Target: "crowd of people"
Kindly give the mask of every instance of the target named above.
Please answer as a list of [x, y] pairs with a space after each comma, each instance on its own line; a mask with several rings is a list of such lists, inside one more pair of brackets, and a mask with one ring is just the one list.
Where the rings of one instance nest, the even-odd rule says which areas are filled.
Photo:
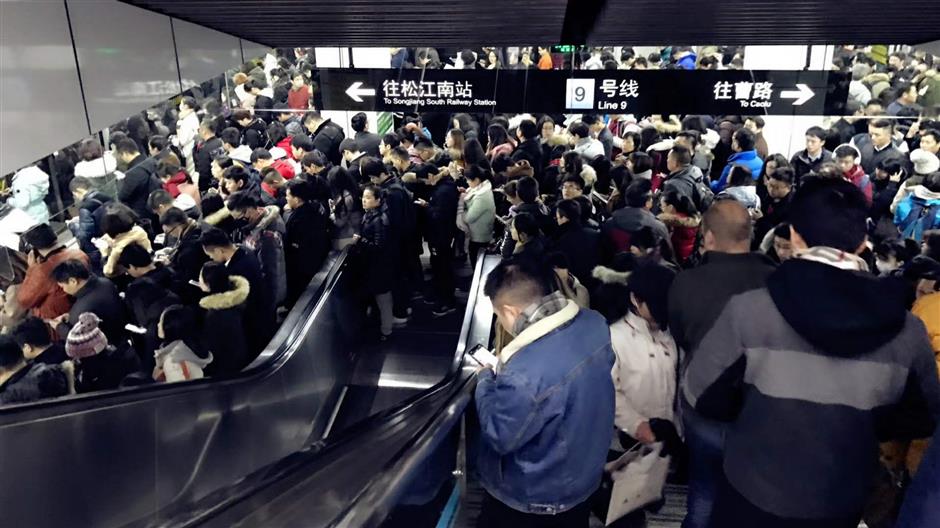
[[[872, 96], [865, 102], [851, 100], [852, 114], [805, 132], [806, 148], [790, 156], [769, 151], [758, 116], [484, 115], [433, 113], [396, 116], [393, 129], [378, 135], [364, 113], [353, 116], [349, 130], [317, 111], [308, 53], [295, 50], [235, 73], [236, 97], [222, 101], [181, 96], [168, 123], [137, 115], [110, 132], [106, 146], [92, 138], [81, 143], [65, 184], [72, 194], [71, 242], [49, 225], [42, 193], [15, 196], [13, 205], [35, 216], [38, 225], [21, 235], [27, 268], [21, 281], [6, 289], [6, 334], [0, 337], [0, 403], [14, 403], [123, 386], [236, 374], [259, 354], [332, 250], [347, 250], [361, 281], [363, 311], [375, 314], [374, 338], [384, 341], [411, 323], [414, 302], [425, 302], [437, 318], [458, 310], [454, 270], [486, 253], [504, 257], [484, 287], [497, 315], [496, 365], [483, 370], [475, 398], [482, 432], [479, 472], [487, 494], [480, 526], [584, 526], [611, 482], [601, 485], [605, 463], [639, 446], [659, 444], [664, 455], [688, 453], [689, 511], [684, 526], [856, 526], [863, 513], [871, 526], [891, 526], [898, 509], [874, 507], [915, 473], [940, 407], [936, 354], [940, 352], [940, 129], [936, 106], [915, 106], [922, 93], [936, 97], [934, 57], [892, 55], [890, 65], [871, 67], [868, 55], [844, 47], [835, 58]], [[738, 57], [673, 47], [659, 56], [662, 68], [732, 67]], [[583, 65], [650, 67], [650, 59], [591, 49]], [[461, 52], [463, 64], [500, 64], [506, 49]], [[395, 53], [430, 67], [440, 55], [421, 48]], [[522, 55], [519, 64], [550, 65], [547, 47]], [[16, 194], [37, 177], [33, 166], [13, 177]], [[421, 256], [428, 255], [431, 279], [426, 285]], [[620, 522], [643, 522], [641, 507]]]

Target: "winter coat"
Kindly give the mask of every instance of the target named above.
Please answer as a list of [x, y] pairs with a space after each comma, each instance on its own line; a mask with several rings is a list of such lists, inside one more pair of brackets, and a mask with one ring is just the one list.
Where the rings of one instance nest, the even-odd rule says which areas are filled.
[[241, 129], [242, 135], [241, 142], [252, 150], [265, 147], [267, 142], [267, 126], [264, 120], [256, 117], [246, 126], [242, 127], [236, 124], [235, 126]]
[[[750, 150], [735, 153], [730, 156], [722, 172], [718, 181], [712, 182], [711, 187], [714, 192], [718, 192], [722, 190], [727, 186], [731, 168], [735, 165], [741, 165], [747, 167], [751, 172], [754, 179], [758, 179], [764, 163], [755, 150]], [[831, 158], [831, 152], [829, 158], [824, 157], [826, 153], [824, 150], [821, 160], [825, 161]]]
[[600, 231], [583, 226], [580, 222], [569, 221], [559, 226], [554, 237], [553, 249], [565, 255], [569, 264], [569, 272], [575, 276], [581, 284], [592, 285], [594, 281], [591, 273], [594, 267], [600, 263], [600, 257], [602, 236]]
[[695, 246], [695, 242], [701, 220], [701, 215], [695, 215], [691, 216], [679, 213], [673, 215], [662, 213], [657, 218], [666, 225], [670, 232], [670, 237], [671, 243], [676, 255], [678, 262], [683, 263], [687, 261], [692, 254]]
[[306, 288], [312, 278], [321, 268], [329, 253], [331, 246], [329, 227], [330, 222], [324, 207], [318, 202], [309, 202], [288, 213], [285, 226], [284, 251], [288, 296], [296, 299]]
[[[553, 234], [557, 226], [554, 219], [550, 215], [548, 210], [545, 205], [540, 202], [534, 203], [525, 203], [519, 204], [510, 208], [510, 216], [514, 216], [523, 213], [531, 215], [535, 220], [543, 234]], [[507, 225], [501, 245], [501, 253], [504, 258], [508, 258], [515, 253], [515, 242], [511, 237], [511, 231]]]
[[125, 378], [129, 375], [141, 371], [140, 359], [135, 350], [123, 342], [116, 344], [110, 344], [107, 348], [95, 355], [78, 360], [74, 360], [75, 372], [75, 389], [77, 393], [84, 393], [117, 389]]
[[30, 311], [32, 315], [44, 319], [52, 319], [69, 312], [72, 302], [67, 295], [58, 285], [52, 276], [52, 271], [57, 265], [66, 260], [75, 259], [82, 261], [87, 266], [90, 262], [89, 257], [79, 250], [61, 247], [48, 254], [45, 258], [28, 267], [23, 281], [17, 289], [16, 296], [17, 302], [22, 309]]
[[47, 223], [49, 219], [49, 211], [44, 201], [49, 189], [49, 176], [38, 167], [30, 166], [19, 171], [14, 174], [11, 185], [11, 196], [8, 202], [12, 206], [22, 210], [28, 214], [38, 223]]
[[[732, 298], [696, 350], [684, 378], [683, 398], [705, 417], [735, 422], [726, 432], [723, 467], [725, 476], [736, 491], [757, 508], [780, 517], [807, 519], [855, 517], [865, 506], [876, 471], [878, 440], [929, 437], [940, 414], [940, 379], [923, 323], [907, 312], [905, 286], [900, 282], [797, 257], [785, 262], [767, 279], [767, 286]], [[777, 432], [786, 430], [785, 441]]]
[[913, 239], [920, 242], [925, 231], [940, 228], [940, 192], [932, 192], [922, 185], [914, 186], [911, 193], [899, 203], [895, 210], [894, 222], [898, 227], [904, 237]]
[[217, 137], [213, 137], [209, 139], [201, 142], [195, 147], [194, 155], [196, 172], [193, 176], [197, 182], [199, 191], [204, 193], [211, 185], [212, 176], [211, 169], [211, 164], [214, 155], [216, 155], [222, 150], [223, 146], [221, 139]]
[[467, 190], [462, 196], [465, 207], [464, 216], [469, 232], [470, 241], [477, 243], [488, 243], [492, 241], [494, 229], [496, 210], [495, 200], [491, 184], [488, 180], [483, 182], [478, 186]]
[[356, 252], [360, 256], [362, 265], [365, 290], [369, 293], [375, 295], [390, 291], [394, 278], [395, 263], [391, 258], [393, 248], [391, 247], [392, 241], [389, 236], [390, 230], [389, 218], [383, 207], [365, 211], [360, 230], [361, 237], [356, 245]]
[[141, 218], [151, 218], [152, 213], [147, 206], [147, 200], [151, 192], [162, 188], [162, 183], [156, 175], [157, 161], [153, 158], [148, 158], [141, 154], [129, 163], [130, 168], [126, 172], [118, 193], [118, 199], [133, 210]]
[[184, 281], [197, 281], [202, 267], [209, 259], [203, 250], [200, 240], [202, 229], [198, 224], [193, 224], [184, 229], [178, 241], [169, 254], [169, 260], [170, 265], [176, 273], [179, 280]]
[[518, 511], [529, 513], [560, 513], [584, 501], [597, 489], [602, 476], [614, 420], [614, 391], [610, 373], [615, 361], [606, 322], [597, 312], [579, 309], [570, 299], [563, 309], [528, 326], [500, 351], [500, 364], [497, 370], [482, 369], [475, 393], [475, 401], [481, 430], [477, 466], [482, 486], [499, 501]]
[[340, 209], [334, 204], [332, 217], [334, 229], [333, 236], [335, 240], [344, 240], [352, 238], [354, 234], [358, 234], [362, 220], [363, 212], [356, 202], [356, 199], [348, 191], [344, 191], [342, 198], [344, 208]]
[[393, 241], [393, 246], [397, 245], [399, 241], [414, 234], [416, 225], [416, 214], [413, 202], [413, 195], [408, 191], [397, 177], [389, 177], [380, 186], [385, 192], [385, 198], [383, 202], [383, 206], [388, 218], [389, 231], [388, 235]]
[[69, 229], [78, 241], [80, 249], [88, 255], [91, 260], [94, 269], [100, 269], [101, 254], [97, 247], [92, 243], [92, 238], [98, 238], [103, 235], [100, 225], [105, 209], [105, 205], [112, 202], [113, 198], [95, 190], [90, 190], [78, 205], [78, 223], [69, 223]]
[[273, 295], [276, 305], [283, 303], [286, 298], [287, 291], [284, 240], [286, 228], [278, 210], [277, 206], [269, 206], [264, 208], [264, 212], [257, 224], [243, 228], [240, 232], [238, 237], [243, 247], [255, 256], [260, 263], [264, 277], [264, 287]]
[[667, 331], [651, 329], [648, 322], [632, 312], [610, 325], [611, 343], [615, 356], [612, 375], [616, 401], [615, 426], [636, 439], [636, 429], [642, 423], [657, 418], [673, 421], [674, 414], [673, 407], [676, 388], [676, 371], [678, 363], [678, 350], [672, 337]]
[[934, 440], [926, 455], [921, 468], [908, 489], [897, 521], [896, 528], [920, 528], [936, 526], [940, 526], [940, 509], [936, 508], [940, 500], [940, 440], [940, 425], [933, 436]]
[[491, 149], [487, 152], [487, 158], [492, 162], [496, 158], [501, 155], [510, 156], [514, 150], [514, 146], [512, 142], [508, 142], [496, 146]]
[[698, 348], [698, 344], [714, 323], [728, 301], [735, 295], [764, 286], [767, 278], [774, 269], [774, 263], [764, 255], [759, 253], [732, 254], [717, 252], [707, 252], [697, 267], [686, 270], [677, 275], [670, 289], [668, 298], [669, 316], [669, 329], [678, 345], [688, 358]]
[[187, 170], [191, 174], [196, 171], [193, 153], [198, 136], [199, 120], [197, 114], [193, 111], [185, 117], [177, 121], [176, 140], [175, 144], [179, 147], [181, 152], [184, 157]]
[[876, 150], [868, 133], [859, 134], [852, 138], [851, 145], [857, 148], [861, 155], [861, 160], [860, 164], [864, 170], [866, 174], [874, 174], [877, 166], [882, 160], [891, 159], [895, 159], [901, 162], [902, 167], [910, 168], [910, 164], [907, 157], [892, 143], [888, 145], [880, 150]]
[[378, 158], [380, 156], [379, 147], [382, 138], [377, 134], [365, 131], [361, 132], [358, 132], [355, 137], [357, 143], [359, 147], [359, 150], [369, 156]]
[[107, 235], [102, 236], [107, 245], [102, 256], [105, 258], [103, 269], [105, 277], [112, 277], [121, 274], [122, 270], [119, 269], [119, 261], [125, 247], [133, 244], [137, 244], [141, 246], [149, 252], [153, 250], [147, 234], [142, 227], [135, 225], [131, 230], [118, 235], [113, 239]]
[[[663, 181], [661, 186], [663, 191], [675, 190], [681, 196], [687, 197], [696, 208], [697, 210], [702, 211], [706, 210], [708, 201], [713, 198], [701, 172], [698, 168], [693, 165], [688, 165], [677, 170], [669, 174]], [[712, 189], [715, 189], [717, 182], [712, 182]], [[718, 190], [723, 189], [724, 181], [721, 186]]]
[[779, 200], [775, 200], [768, 196], [766, 200], [762, 200], [763, 214], [755, 223], [754, 228], [754, 240], [755, 244], [759, 244], [765, 235], [781, 223], [787, 220], [789, 207], [793, 192], [791, 191], [787, 196]]
[[325, 119], [319, 126], [313, 134], [313, 140], [314, 148], [324, 153], [333, 164], [338, 166], [341, 161], [341, 153], [339, 150], [340, 143], [345, 139], [345, 134], [341, 126], [332, 122], [330, 119]]
[[669, 240], [669, 231], [663, 222], [645, 208], [625, 207], [613, 212], [610, 219], [604, 222], [601, 229], [607, 254], [611, 256], [621, 252], [629, 251], [631, 235], [646, 227], [651, 228], [653, 233], [661, 240]]
[[203, 378], [205, 369], [213, 360], [212, 354], [208, 352], [205, 358], [198, 357], [183, 340], [177, 340], [155, 350], [154, 355], [155, 364], [161, 369], [162, 373], [155, 381], [176, 382]]
[[589, 137], [579, 139], [573, 149], [576, 152], [581, 155], [584, 160], [589, 163], [599, 156], [605, 156], [604, 148], [601, 142], [589, 136]]
[[49, 398], [53, 398], [68, 395], [71, 391], [74, 379], [74, 370], [70, 361], [60, 365], [50, 365], [42, 363], [30, 363], [23, 367], [0, 385], [0, 405], [27, 403]]
[[244, 312], [245, 332], [249, 339], [248, 349], [250, 359], [254, 358], [269, 342], [276, 331], [276, 303], [273, 291], [266, 287], [264, 275], [260, 262], [256, 255], [243, 247], [238, 247], [235, 253], [226, 265], [230, 274], [243, 277], [252, 285], [261, 285], [250, 288]]
[[208, 369], [210, 375], [225, 375], [237, 373], [250, 363], [249, 347], [246, 306], [251, 288], [248, 279], [234, 274], [230, 278], [231, 289], [225, 292], [210, 294], [202, 298], [199, 303], [200, 307], [205, 310], [202, 340], [213, 359]]
[[444, 176], [433, 186], [427, 208], [428, 216], [428, 222], [426, 234], [429, 246], [439, 248], [448, 248], [454, 239], [456, 228], [457, 204], [459, 195], [456, 184], [450, 176]]
[[125, 326], [128, 322], [124, 304], [114, 283], [105, 278], [92, 276], [80, 290], [75, 294], [73, 304], [69, 312], [68, 322], [63, 322], [57, 327], [57, 331], [60, 336], [67, 336], [71, 326], [77, 323], [81, 314], [88, 312], [94, 313], [101, 320], [99, 327], [107, 337], [109, 343], [116, 345], [123, 342], [126, 336]]
[[756, 187], [752, 186], [737, 186], [735, 187], [727, 187], [716, 197], [720, 199], [725, 197], [732, 198], [740, 203], [752, 213], [761, 209], [761, 200], [758, 195]]
[[521, 142], [512, 153], [511, 159], [514, 164], [524, 160], [528, 161], [535, 173], [534, 177], [539, 180], [544, 167], [543, 158], [542, 145], [538, 139], [530, 139]]
[[860, 165], [854, 165], [848, 173], [843, 174], [843, 177], [848, 181], [852, 183], [863, 192], [869, 205], [871, 205], [873, 196], [873, 190], [871, 181], [869, 176]]
[[[791, 157], [790, 163], [795, 173], [795, 182], [798, 186], [800, 180], [809, 173], [818, 171], [822, 164], [833, 160], [833, 156], [832, 152], [823, 148], [819, 156], [812, 160], [805, 149], [798, 152]], [[757, 175], [756, 171], [754, 174]]]

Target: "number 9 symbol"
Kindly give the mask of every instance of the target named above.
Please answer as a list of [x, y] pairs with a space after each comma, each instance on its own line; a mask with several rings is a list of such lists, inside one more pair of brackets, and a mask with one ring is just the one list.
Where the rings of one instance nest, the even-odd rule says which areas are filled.
[[586, 92], [584, 87], [582, 86], [577, 86], [574, 91], [575, 93], [575, 99], [579, 102], [584, 100]]

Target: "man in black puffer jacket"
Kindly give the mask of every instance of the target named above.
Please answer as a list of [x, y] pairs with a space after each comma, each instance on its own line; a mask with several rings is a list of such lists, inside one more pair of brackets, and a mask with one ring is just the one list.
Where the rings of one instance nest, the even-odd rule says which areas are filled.
[[117, 145], [117, 154], [119, 159], [128, 166], [118, 194], [118, 199], [133, 210], [141, 218], [151, 218], [152, 214], [147, 205], [147, 199], [152, 191], [162, 188], [162, 184], [156, 174], [157, 170], [157, 163], [155, 158], [149, 158], [140, 153], [137, 144], [128, 137], [119, 141]]
[[430, 251], [433, 290], [437, 305], [432, 314], [440, 317], [456, 310], [454, 274], [452, 265], [453, 257], [452, 247], [456, 228], [457, 205], [459, 194], [456, 184], [447, 172], [442, 171], [428, 175], [428, 183], [432, 188], [429, 202], [418, 199], [418, 204], [427, 208], [428, 212], [427, 238]]
[[345, 134], [341, 126], [333, 122], [329, 119], [324, 119], [318, 111], [311, 111], [306, 114], [304, 118], [304, 126], [311, 135], [315, 149], [325, 154], [334, 165], [340, 165], [342, 158], [340, 149], [340, 145], [345, 138]]

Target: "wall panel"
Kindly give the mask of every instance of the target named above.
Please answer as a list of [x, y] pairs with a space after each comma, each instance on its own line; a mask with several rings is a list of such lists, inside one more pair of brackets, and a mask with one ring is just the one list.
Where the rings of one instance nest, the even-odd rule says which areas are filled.
[[241, 40], [241, 43], [245, 62], [249, 61], [255, 58], [264, 57], [271, 49], [261, 44], [250, 42], [246, 40]]
[[184, 21], [178, 20], [173, 20], [173, 25], [183, 90], [186, 90], [207, 80], [223, 74], [227, 69], [239, 66], [242, 62], [238, 38]]
[[74, 37], [92, 130], [98, 130], [111, 125], [181, 92], [169, 17], [151, 12], [115, 1], [73, 2], [69, 3]]
[[64, 2], [18, 1], [1, 1], [0, 6], [0, 174], [6, 174], [31, 163], [89, 134], [67, 21]]

